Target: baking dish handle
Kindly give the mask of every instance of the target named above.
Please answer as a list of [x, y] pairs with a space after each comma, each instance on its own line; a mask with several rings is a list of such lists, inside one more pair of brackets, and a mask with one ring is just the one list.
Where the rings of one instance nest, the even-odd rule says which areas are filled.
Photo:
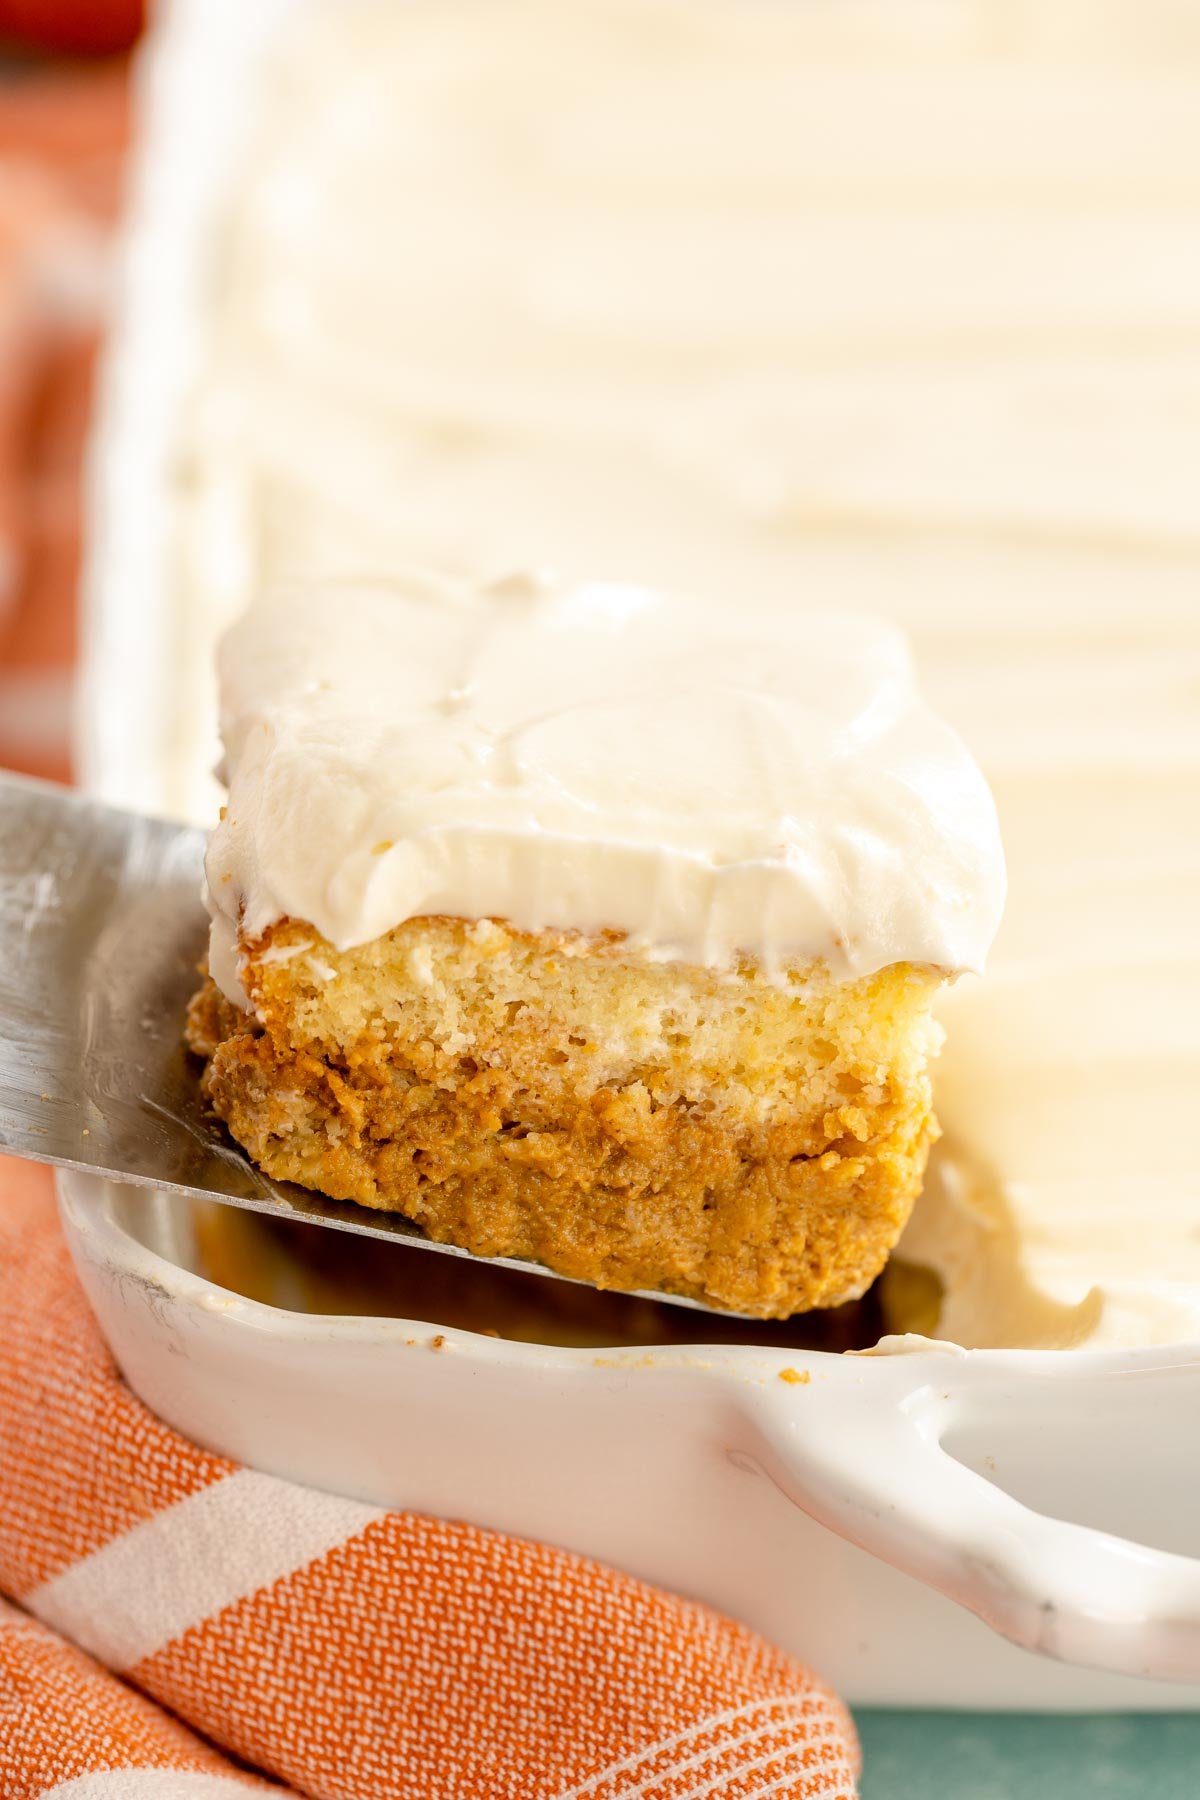
[[[872, 1357], [869, 1377], [862, 1358], [844, 1358], [839, 1368], [812, 1374], [802, 1386], [765, 1383], [751, 1409], [760, 1434], [759, 1462], [784, 1493], [822, 1525], [970, 1610], [1014, 1643], [1066, 1662], [1141, 1677], [1200, 1683], [1200, 1561], [1038, 1512], [953, 1456], [941, 1439], [968, 1414], [979, 1383], [957, 1377], [967, 1359], [941, 1349], [924, 1354]], [[1060, 1386], [1057, 1401], [1085, 1404], [1087, 1382]]]

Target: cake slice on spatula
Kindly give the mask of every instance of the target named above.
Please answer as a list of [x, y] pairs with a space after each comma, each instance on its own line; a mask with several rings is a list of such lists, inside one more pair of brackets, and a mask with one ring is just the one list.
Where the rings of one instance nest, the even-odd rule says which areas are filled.
[[488, 587], [419, 572], [392, 583], [297, 588], [262, 599], [224, 641], [220, 674], [229, 802], [207, 852], [211, 971], [191, 1008], [189, 1032], [211, 1106], [267, 1175], [414, 1220], [430, 1235], [478, 1254], [524, 1258], [601, 1287], [654, 1290], [749, 1315], [779, 1317], [859, 1296], [878, 1273], [909, 1215], [934, 1133], [928, 1066], [939, 1039], [931, 1005], [942, 982], [981, 965], [1000, 917], [1005, 875], [994, 806], [982, 775], [957, 736], [919, 701], [906, 642], [890, 627], [846, 616], [677, 598], [626, 585], [513, 577]]

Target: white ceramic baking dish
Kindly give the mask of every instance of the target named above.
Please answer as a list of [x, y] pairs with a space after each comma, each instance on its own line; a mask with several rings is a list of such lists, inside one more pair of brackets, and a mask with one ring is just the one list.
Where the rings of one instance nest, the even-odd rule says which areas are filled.
[[159, 1414], [204, 1445], [275, 1474], [374, 1502], [470, 1520], [573, 1548], [722, 1608], [809, 1659], [854, 1702], [1045, 1708], [1178, 1707], [1200, 1699], [1200, 1688], [1135, 1679], [1135, 1672], [1200, 1681], [1200, 1571], [1194, 1436], [1186, 1427], [1200, 1397], [1200, 1363], [1192, 1350], [1107, 1353], [974, 1352], [903, 1339], [894, 1354], [836, 1355], [750, 1348], [564, 1349], [506, 1341], [416, 1320], [309, 1315], [244, 1299], [195, 1274], [191, 1217], [176, 1201], [69, 1173], [59, 1178], [62, 1217], [85, 1288], [130, 1385]]
[[[466, 1518], [563, 1544], [717, 1605], [810, 1659], [854, 1702], [1040, 1708], [1176, 1708], [1200, 1701], [1200, 1530], [1192, 1501], [1200, 1459], [1192, 1423], [1200, 1406], [1200, 1349], [1133, 1352], [969, 1352], [907, 1339], [890, 1354], [844, 1357], [742, 1348], [593, 1352], [510, 1343], [422, 1322], [307, 1315], [242, 1299], [192, 1272], [191, 1217], [173, 1203], [69, 1175], [60, 1182], [64, 1226], [97, 1315], [133, 1388], [161, 1415], [208, 1446], [269, 1471], [373, 1500]], [[259, 54], [290, 9], [288, 0], [253, 7], [211, 0], [171, 6], [143, 67], [143, 150], [134, 170], [132, 219], [93, 452], [80, 741], [83, 780], [110, 799], [160, 810], [170, 807], [172, 620], [168, 609], [172, 462], [205, 299], [207, 219], [236, 150], [239, 112]]]

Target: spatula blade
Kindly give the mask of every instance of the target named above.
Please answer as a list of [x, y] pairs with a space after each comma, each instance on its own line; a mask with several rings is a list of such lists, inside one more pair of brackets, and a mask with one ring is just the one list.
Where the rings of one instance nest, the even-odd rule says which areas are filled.
[[[206, 921], [200, 899], [205, 834], [195, 828], [121, 811], [62, 786], [0, 773], [0, 1151], [109, 1178], [198, 1197], [559, 1279], [543, 1266], [508, 1257], [478, 1258], [454, 1245], [435, 1243], [404, 1217], [332, 1200], [294, 1184], [274, 1181], [252, 1165], [202, 1103], [198, 1065], [183, 1043], [184, 1016], [205, 948]], [[708, 1311], [701, 1303], [673, 1295], [648, 1296]]]

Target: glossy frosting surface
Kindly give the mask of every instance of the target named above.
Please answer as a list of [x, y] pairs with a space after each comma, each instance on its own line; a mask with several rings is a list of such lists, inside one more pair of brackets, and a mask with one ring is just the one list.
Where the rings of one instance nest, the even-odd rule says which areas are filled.
[[983, 777], [959, 738], [921, 704], [906, 643], [896, 628], [848, 616], [706, 601], [612, 583], [568, 585], [524, 573], [489, 585], [416, 574], [389, 584], [320, 584], [283, 591], [257, 605], [227, 637], [220, 653], [229, 805], [208, 852], [208, 882], [222, 939], [233, 921], [251, 938], [284, 914], [310, 922], [342, 950], [425, 913], [502, 918], [524, 929], [620, 930], [651, 954], [722, 966], [747, 953], [768, 969], [819, 956], [838, 975], [862, 975], [903, 960], [956, 971], [981, 968], [1003, 908], [1004, 870], [995, 810]]
[[419, 0], [317, 9], [278, 35], [213, 258], [212, 303], [178, 485], [176, 744], [166, 803], [209, 820], [217, 808], [212, 643], [253, 594], [281, 580], [451, 562], [484, 579], [543, 563], [585, 577], [886, 615], [910, 634], [927, 696], [978, 753], [1002, 816], [1011, 892], [985, 981], [962, 980], [947, 997], [937, 1104], [947, 1134], [906, 1246], [948, 1284], [939, 1330], [970, 1345], [1200, 1341], [1200, 1171], [1195, 1136], [1200, 1074], [1200, 510], [1200, 11], [1163, 0], [885, 0], [579, 0]]

